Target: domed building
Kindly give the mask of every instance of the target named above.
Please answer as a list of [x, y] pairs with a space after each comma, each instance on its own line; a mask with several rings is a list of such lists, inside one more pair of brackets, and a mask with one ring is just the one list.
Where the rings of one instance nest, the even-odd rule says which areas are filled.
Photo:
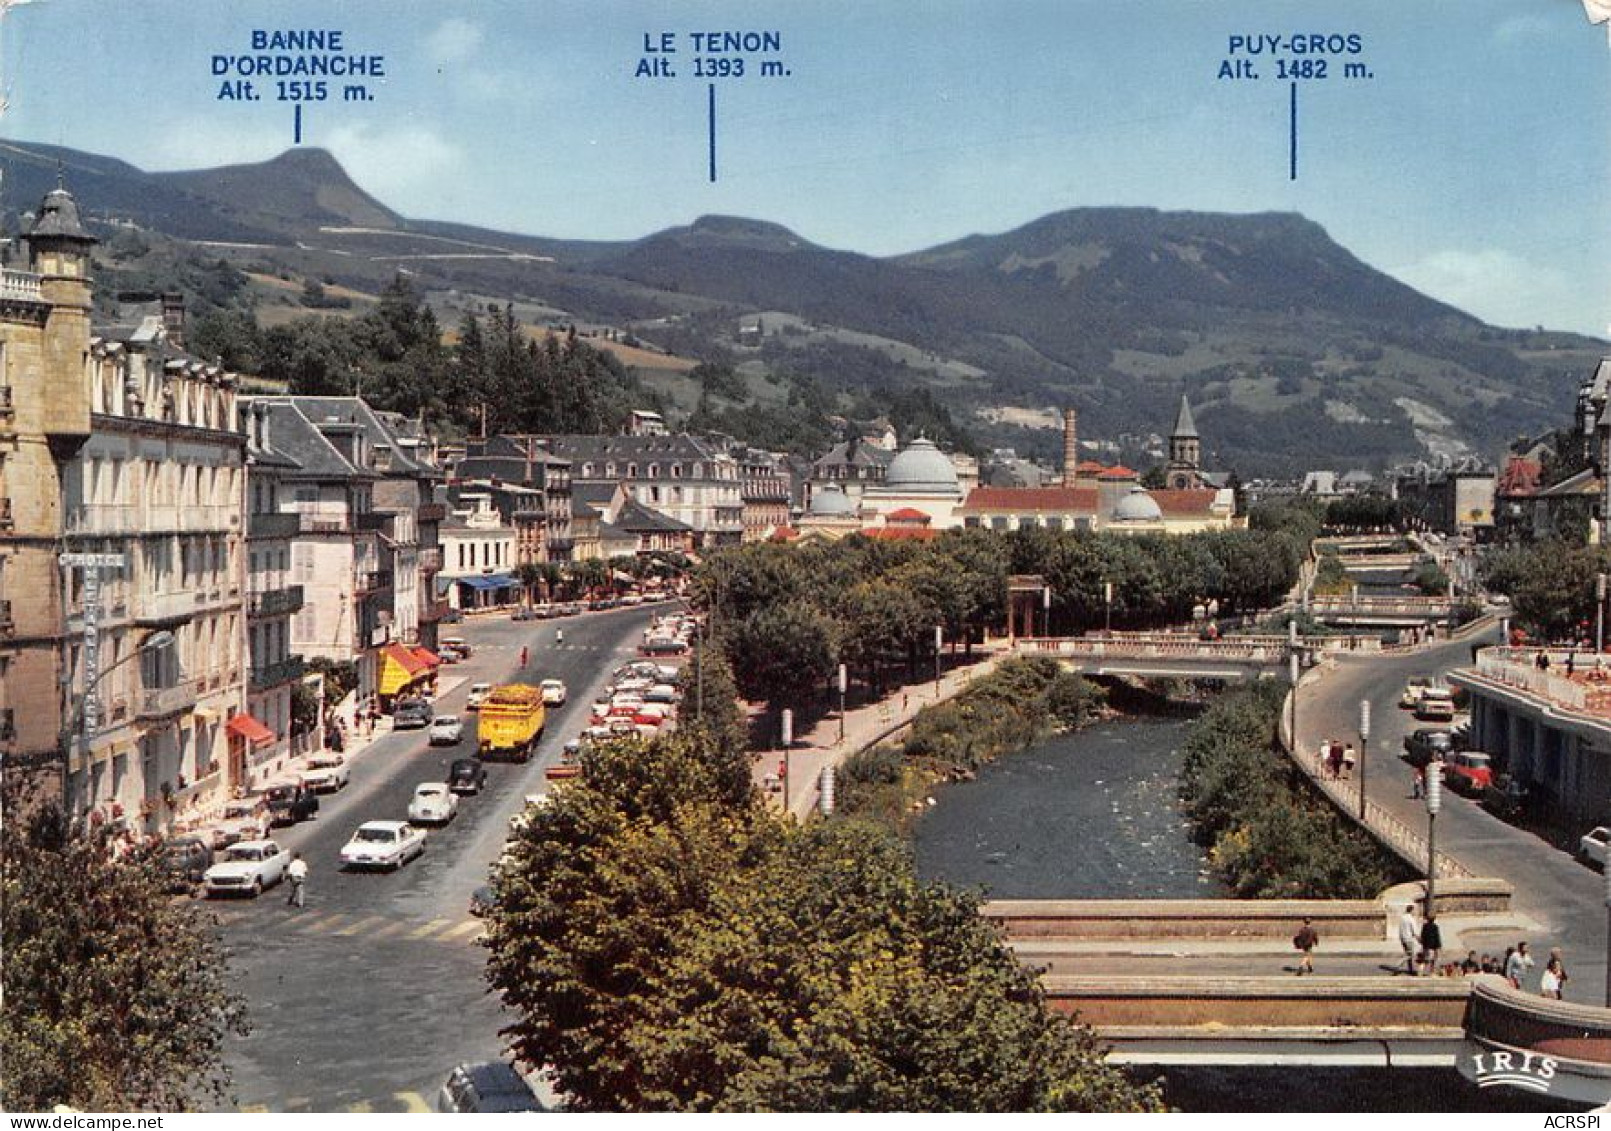
[[1128, 531], [1144, 527], [1150, 527], [1161, 532], [1164, 527], [1164, 516], [1159, 504], [1145, 488], [1136, 482], [1119, 500], [1113, 508], [1110, 521], [1112, 525], [1124, 527]]
[[867, 527], [882, 527], [898, 511], [915, 511], [927, 516], [929, 529], [940, 530], [960, 527], [961, 521], [956, 512], [966, 495], [956, 467], [951, 458], [925, 437], [920, 436], [898, 452], [887, 468], [883, 481], [866, 489], [862, 497], [862, 517]]
[[836, 483], [830, 483], [813, 491], [808, 509], [796, 523], [799, 538], [816, 537], [836, 540], [861, 529], [862, 523], [859, 504]]

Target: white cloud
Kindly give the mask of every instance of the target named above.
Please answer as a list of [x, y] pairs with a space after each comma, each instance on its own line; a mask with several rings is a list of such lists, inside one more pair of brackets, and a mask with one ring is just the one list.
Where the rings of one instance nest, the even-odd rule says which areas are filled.
[[433, 206], [442, 185], [460, 180], [467, 165], [465, 153], [432, 129], [418, 125], [402, 124], [382, 127], [339, 126], [318, 142], [330, 150], [360, 186], [388, 206], [408, 215], [437, 216]]
[[427, 58], [437, 66], [462, 62], [474, 55], [482, 44], [484, 33], [480, 26], [464, 19], [455, 17], [446, 20], [427, 36], [424, 42]]
[[1416, 289], [1478, 317], [1502, 326], [1517, 327], [1539, 324], [1558, 329], [1586, 329], [1598, 320], [1588, 320], [1585, 297], [1564, 272], [1500, 249], [1444, 249], [1389, 271], [1392, 275]]
[[292, 121], [288, 108], [283, 125], [278, 128], [245, 120], [246, 115], [197, 116], [178, 119], [162, 130], [154, 147], [147, 153], [131, 158], [136, 165], [153, 170], [189, 169], [258, 162], [270, 159], [293, 145]]

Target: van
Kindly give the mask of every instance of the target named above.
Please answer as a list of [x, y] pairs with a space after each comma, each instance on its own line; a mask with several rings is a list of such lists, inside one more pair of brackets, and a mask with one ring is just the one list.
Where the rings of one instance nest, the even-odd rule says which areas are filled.
[[436, 1111], [443, 1113], [487, 1113], [536, 1112], [545, 1110], [523, 1077], [509, 1064], [502, 1062], [463, 1063], [454, 1069], [439, 1090], [436, 1099]]

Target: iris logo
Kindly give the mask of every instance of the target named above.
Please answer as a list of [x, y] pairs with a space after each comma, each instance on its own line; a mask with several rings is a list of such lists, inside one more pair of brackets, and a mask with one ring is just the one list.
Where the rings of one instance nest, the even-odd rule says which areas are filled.
[[1550, 1091], [1557, 1069], [1557, 1063], [1554, 1059], [1529, 1052], [1517, 1052], [1500, 1051], [1472, 1055], [1475, 1082], [1479, 1088], [1505, 1085], [1545, 1095]]

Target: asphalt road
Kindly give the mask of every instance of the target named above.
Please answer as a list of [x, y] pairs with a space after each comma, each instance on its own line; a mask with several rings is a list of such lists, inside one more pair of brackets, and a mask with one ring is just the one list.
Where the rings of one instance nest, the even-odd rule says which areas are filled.
[[[476, 647], [470, 661], [443, 668], [443, 680], [463, 680], [436, 702], [437, 713], [461, 713], [470, 683], [514, 679], [521, 645], [530, 647], [530, 663], [519, 677], [528, 682], [557, 676], [569, 686], [569, 702], [552, 710], [537, 756], [528, 764], [489, 763], [487, 789], [464, 799], [453, 823], [430, 832], [425, 854], [394, 873], [342, 873], [338, 851], [364, 820], [405, 819], [408, 803], [418, 783], [443, 780], [453, 759], [474, 755], [473, 712], [459, 747], [429, 747], [422, 729], [380, 737], [355, 757], [351, 783], [338, 794], [322, 796], [318, 818], [274, 833], [285, 847], [302, 852], [310, 867], [305, 909], [286, 906], [287, 887], [272, 888], [257, 901], [210, 901], [221, 922], [237, 987], [248, 999], [253, 1033], [229, 1047], [236, 1107], [282, 1111], [424, 1111], [452, 1067], [461, 1062], [497, 1058], [503, 1046], [497, 1031], [507, 1020], [484, 984], [485, 952], [476, 944], [481, 924], [468, 913], [469, 896], [486, 878], [526, 794], [547, 792], [543, 769], [558, 761], [562, 744], [586, 727], [586, 711], [617, 666], [634, 654], [643, 626], [664, 604], [548, 621], [478, 620], [446, 629]], [[558, 627], [565, 629], [565, 645], [554, 644]]]
[[[1515, 909], [1539, 924], [1536, 931], [1465, 932], [1468, 947], [1499, 952], [1525, 936], [1541, 968], [1552, 946], [1562, 946], [1569, 977], [1565, 997], [1586, 1003], [1605, 1004], [1606, 879], [1537, 835], [1500, 820], [1471, 799], [1447, 789], [1436, 823], [1437, 848], [1466, 864], [1476, 875], [1503, 877], [1515, 887]], [[1403, 737], [1422, 724], [1396, 705], [1409, 676], [1432, 675], [1470, 664], [1472, 643], [1497, 643], [1497, 628], [1480, 638], [1450, 642], [1421, 653], [1401, 656], [1342, 657], [1338, 669], [1301, 691], [1298, 710], [1300, 738], [1307, 749], [1328, 737], [1356, 741], [1360, 699], [1372, 702], [1372, 728], [1366, 778], [1369, 797], [1415, 829], [1427, 828], [1425, 802], [1412, 798], [1410, 765], [1402, 759]]]

